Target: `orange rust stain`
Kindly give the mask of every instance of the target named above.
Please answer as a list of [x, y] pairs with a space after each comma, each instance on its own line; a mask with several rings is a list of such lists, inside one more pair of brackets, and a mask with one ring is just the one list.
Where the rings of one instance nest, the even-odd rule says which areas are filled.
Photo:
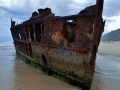
[[54, 32], [52, 36], [52, 40], [56, 42], [58, 45], [62, 39], [62, 36], [60, 32]]

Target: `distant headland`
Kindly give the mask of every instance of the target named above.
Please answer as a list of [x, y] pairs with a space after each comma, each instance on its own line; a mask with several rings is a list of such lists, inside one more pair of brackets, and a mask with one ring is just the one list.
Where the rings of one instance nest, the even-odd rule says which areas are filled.
[[112, 31], [102, 36], [101, 40], [104, 41], [120, 41], [120, 28], [114, 31]]

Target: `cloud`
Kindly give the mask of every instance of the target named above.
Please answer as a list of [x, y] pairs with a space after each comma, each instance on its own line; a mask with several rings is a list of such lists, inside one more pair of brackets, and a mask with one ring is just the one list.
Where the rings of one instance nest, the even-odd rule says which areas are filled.
[[105, 29], [106, 29], [105, 33], [110, 31], [113, 30], [118, 30], [116, 29], [120, 28], [120, 12], [118, 15], [109, 17], [105, 17], [105, 18], [107, 21]]
[[67, 14], [65, 15], [70, 14], [71, 14], [70, 11], [76, 7], [80, 7], [78, 9], [82, 8], [86, 6], [88, 4], [90, 5], [92, 1], [93, 4], [94, 1], [89, 0], [90, 2], [87, 2], [88, 0], [70, 0], [72, 1], [68, 0], [63, 0], [65, 1], [59, 0], [53, 0], [55, 1], [51, 0], [1, 0], [0, 3], [0, 8], [1, 8], [9, 12], [17, 14], [29, 14], [34, 11], [38, 9], [39, 8], [43, 8], [48, 7], [52, 8], [55, 13], [57, 14], [64, 15], [61, 13]]
[[[10, 26], [10, 22], [11, 18], [19, 23], [28, 19], [33, 11], [37, 11], [37, 9], [42, 8], [50, 7], [55, 14], [57, 15], [64, 16], [78, 13], [81, 10], [90, 5], [92, 5], [96, 3], [96, 0], [63, 0], [45, 0], [0, 0], [0, 19], [1, 17], [0, 24], [0, 34], [3, 34], [4, 32], [4, 35], [10, 34], [9, 30]], [[120, 18], [120, 9], [119, 11], [120, 6], [118, 2], [120, 1], [118, 0], [113, 0], [115, 1], [109, 0], [104, 0], [104, 10], [103, 15], [105, 20], [106, 18], [106, 23], [105, 32], [107, 32], [111, 30], [116, 30], [114, 29], [120, 28], [120, 22], [119, 24]]]
[[104, 34], [110, 32], [111, 30], [115, 30], [119, 28], [120, 28], [120, 8], [119, 10], [120, 6], [118, 2], [120, 1], [118, 0], [113, 0], [115, 1], [109, 0], [104, 0], [104, 7], [103, 12], [103, 16], [106, 21], [105, 29]]
[[115, 16], [119, 14], [120, 12], [120, 8], [119, 10], [120, 6], [118, 2], [120, 1], [118, 0], [113, 0], [115, 1], [111, 0], [105, 0], [104, 7], [105, 5], [104, 10], [104, 16], [110, 16], [108, 17], [113, 16]]

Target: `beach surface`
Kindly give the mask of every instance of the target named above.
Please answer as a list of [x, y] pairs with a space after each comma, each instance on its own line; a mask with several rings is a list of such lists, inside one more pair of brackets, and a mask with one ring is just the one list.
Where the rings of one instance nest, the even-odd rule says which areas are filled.
[[[14, 45], [11, 43], [1, 43], [0, 46], [0, 90], [82, 90], [80, 87], [74, 86], [71, 85], [53, 77], [54, 76], [49, 76], [47, 75], [42, 71], [31, 66], [23, 61], [17, 57], [15, 52]], [[97, 55], [96, 64], [94, 78], [92, 85], [91, 90], [120, 90], [120, 57], [118, 56], [101, 53], [100, 53]]]
[[98, 53], [104, 55], [110, 55], [119, 56], [120, 58], [120, 40], [119, 42], [117, 41], [103, 41], [105, 42], [100, 42], [99, 48], [98, 49]]
[[0, 90], [83, 90], [75, 86], [73, 86], [58, 79], [53, 77], [54, 76], [49, 76], [41, 70], [35, 68], [28, 64], [27, 64], [16, 56], [15, 50], [13, 45], [9, 43], [5, 43], [1, 45], [0, 46]]

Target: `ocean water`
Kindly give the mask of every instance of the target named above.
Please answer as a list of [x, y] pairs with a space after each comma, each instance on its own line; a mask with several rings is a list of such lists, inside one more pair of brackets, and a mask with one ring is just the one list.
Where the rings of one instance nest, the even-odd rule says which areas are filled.
[[[0, 43], [0, 90], [83, 90], [79, 88], [80, 87], [69, 85], [71, 84], [66, 83], [51, 76], [46, 75], [45, 73], [25, 63], [17, 57], [15, 51], [14, 46], [11, 42], [7, 43], [9, 42], [5, 43]], [[92, 85], [91, 90], [120, 90], [120, 57], [118, 56], [106, 55], [102, 54], [102, 55], [99, 54], [97, 55], [96, 64], [94, 78]]]

